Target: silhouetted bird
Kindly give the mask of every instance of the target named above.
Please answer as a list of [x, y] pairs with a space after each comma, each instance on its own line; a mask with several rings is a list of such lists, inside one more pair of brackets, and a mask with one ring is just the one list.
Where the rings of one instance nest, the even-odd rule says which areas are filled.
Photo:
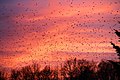
[[115, 51], [119, 54], [117, 55], [120, 56], [120, 47], [115, 45], [115, 44], [111, 42], [110, 42], [112, 46], [113, 44], [113, 48], [117, 50]]

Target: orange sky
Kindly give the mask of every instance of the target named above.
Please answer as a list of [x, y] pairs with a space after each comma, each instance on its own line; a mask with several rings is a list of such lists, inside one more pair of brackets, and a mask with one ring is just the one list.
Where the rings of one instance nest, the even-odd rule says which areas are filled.
[[[117, 37], [114, 33], [113, 29], [119, 29], [119, 24], [117, 24], [117, 20], [119, 20], [120, 14], [120, 9], [119, 11], [120, 4], [119, 0], [103, 0], [98, 1], [96, 0], [81, 1], [77, 0], [49, 0], [31, 1], [33, 0], [27, 1], [21, 1], [17, 0], [12, 2], [2, 1], [1, 0], [0, 13], [1, 28], [0, 31], [0, 45], [1, 43], [0, 50], [0, 60], [1, 60], [0, 64], [3, 66], [14, 67], [31, 63], [31, 61], [63, 61], [67, 59], [72, 57], [76, 57], [79, 59], [85, 58], [93, 60], [98, 59], [96, 58], [97, 56], [100, 60], [103, 59], [116, 59], [115, 51], [112, 47], [109, 42], [112, 41], [116, 43], [117, 43]], [[110, 52], [109, 56], [105, 54]], [[62, 53], [65, 56], [61, 56]], [[86, 53], [90, 53], [91, 54], [86, 54]]]

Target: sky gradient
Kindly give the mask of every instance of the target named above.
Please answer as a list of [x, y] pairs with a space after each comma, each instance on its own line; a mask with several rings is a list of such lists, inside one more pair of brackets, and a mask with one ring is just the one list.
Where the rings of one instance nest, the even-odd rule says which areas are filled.
[[118, 0], [86, 0], [88, 1], [80, 0], [28, 0], [0, 0], [0, 66], [9, 67], [23, 66], [23, 65], [31, 63], [33, 61], [44, 61], [48, 62], [51, 61], [63, 61], [72, 57], [76, 57], [79, 59], [88, 59], [92, 60], [99, 59], [116, 59], [117, 57], [115, 53], [115, 51], [112, 47], [110, 43], [110, 41], [112, 41], [117, 44], [118, 39], [116, 35], [114, 33], [113, 29], [120, 29], [120, 24], [116, 21], [120, 21], [120, 1]]

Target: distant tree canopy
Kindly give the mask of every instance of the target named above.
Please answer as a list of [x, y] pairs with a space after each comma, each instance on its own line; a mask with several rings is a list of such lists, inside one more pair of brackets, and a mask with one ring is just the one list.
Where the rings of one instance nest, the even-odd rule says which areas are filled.
[[51, 69], [51, 67], [50, 66], [46, 66], [42, 69], [39, 68], [41, 67], [37, 64], [36, 63], [28, 66], [22, 67], [23, 68], [16, 70], [18, 69], [15, 69], [11, 70], [10, 75], [8, 75], [8, 74], [3, 71], [5, 70], [0, 70], [0, 80], [120, 80], [120, 67], [119, 67], [117, 62], [111, 61], [102, 61], [98, 64], [96, 64], [96, 63], [92, 61], [82, 60], [78, 60], [75, 58], [76, 59], [72, 59], [65, 61], [65, 63], [59, 68], [61, 69], [56, 68], [58, 69]]

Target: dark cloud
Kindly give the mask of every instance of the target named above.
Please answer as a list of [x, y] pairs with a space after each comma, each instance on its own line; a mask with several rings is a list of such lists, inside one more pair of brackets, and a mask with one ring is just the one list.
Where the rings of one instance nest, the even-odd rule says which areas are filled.
[[10, 4], [11, 3], [21, 1], [19, 0], [0, 0], [0, 4]]

